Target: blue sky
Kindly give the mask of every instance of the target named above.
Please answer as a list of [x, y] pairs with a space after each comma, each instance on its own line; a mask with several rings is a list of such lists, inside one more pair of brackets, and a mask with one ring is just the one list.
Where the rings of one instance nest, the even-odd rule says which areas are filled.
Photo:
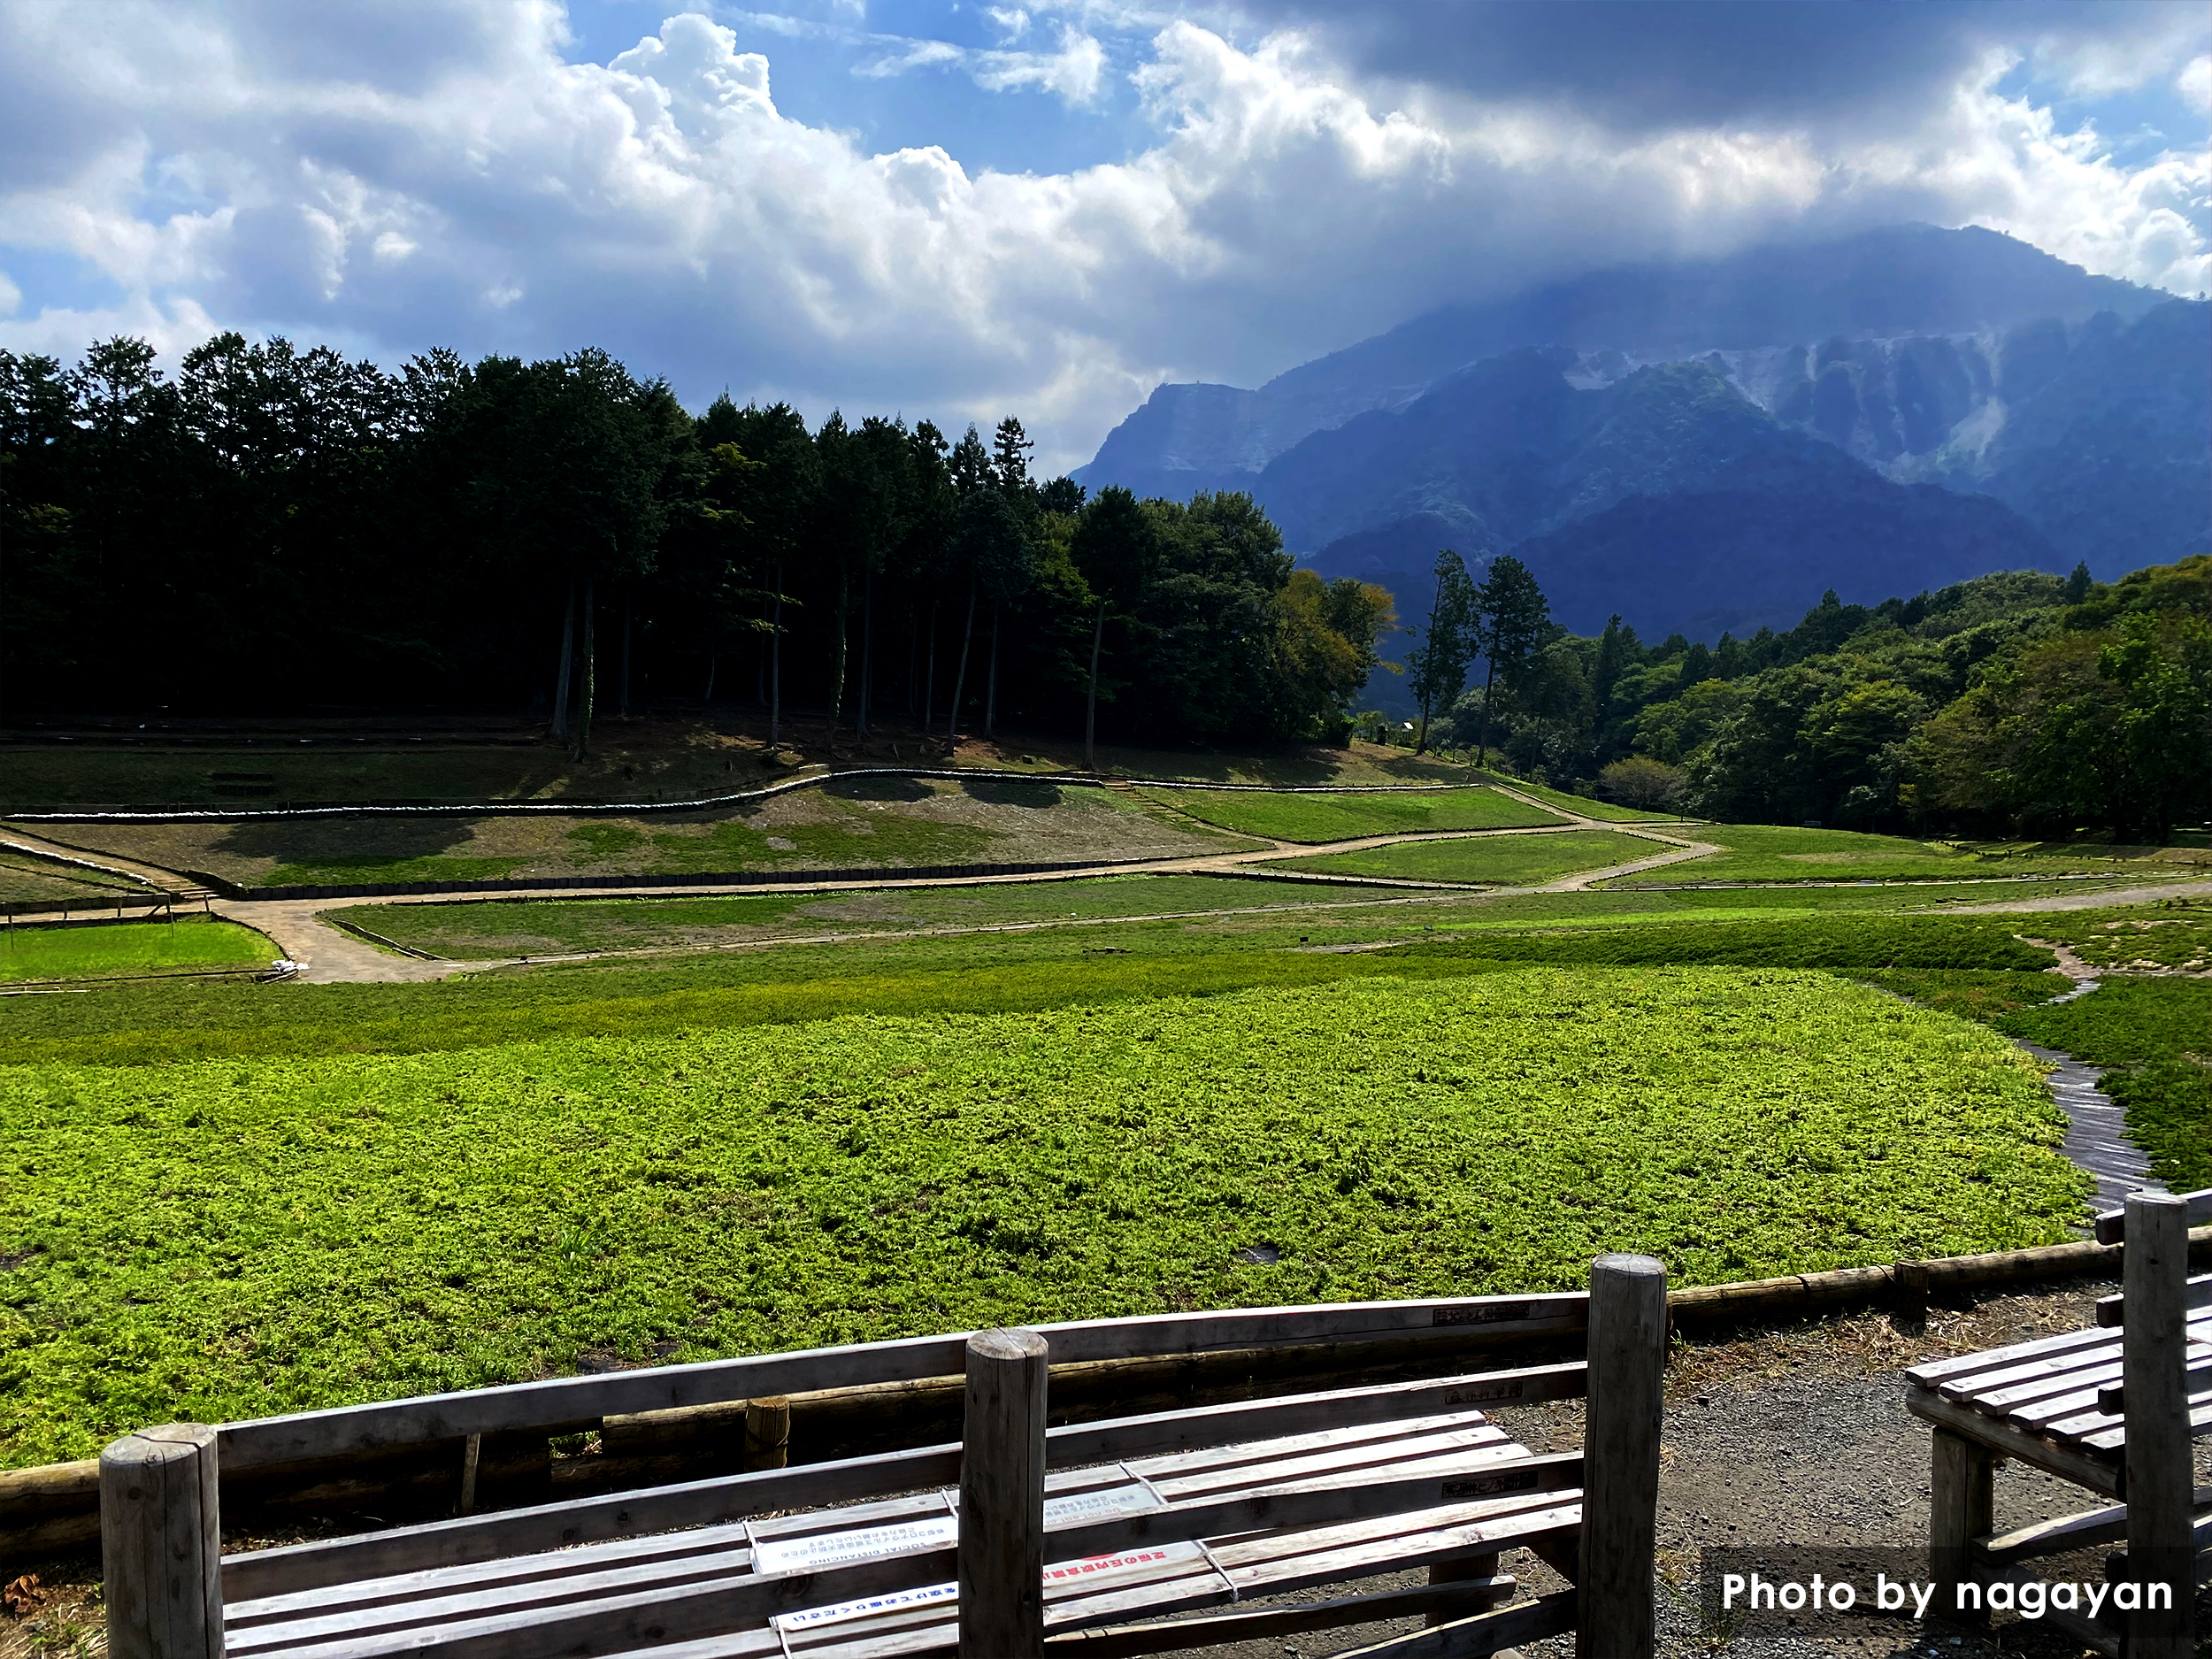
[[2193, 0], [1920, 0], [1912, 4], [1783, 0], [1089, 0], [974, 6], [934, 0], [796, 0], [777, 11], [652, 0], [0, 0], [0, 346], [73, 357], [91, 338], [127, 331], [174, 356], [219, 327], [330, 342], [390, 364], [432, 345], [542, 355], [601, 343], [698, 406], [717, 392], [960, 421], [1021, 413], [1054, 466], [1075, 465], [1162, 379], [1256, 382], [1448, 300], [1486, 297], [1608, 263], [1699, 255], [1907, 219], [2000, 228], [2090, 269], [2192, 294], [2212, 287], [2212, 10]]

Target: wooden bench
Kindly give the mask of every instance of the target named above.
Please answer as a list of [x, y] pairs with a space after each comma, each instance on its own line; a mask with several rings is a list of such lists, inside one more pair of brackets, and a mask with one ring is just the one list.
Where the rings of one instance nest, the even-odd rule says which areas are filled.
[[[2128, 1553], [2108, 1563], [2108, 1582], [2158, 1574], [2180, 1580], [2175, 1608], [2090, 1619], [2056, 1609], [2045, 1617], [2101, 1653], [2187, 1657], [2191, 1586], [2203, 1578], [2212, 1540], [2212, 1488], [2193, 1486], [2191, 1441], [2212, 1433], [2212, 1275], [2188, 1276], [2188, 1228], [2212, 1221], [2212, 1190], [2184, 1195], [2136, 1194], [2097, 1222], [2100, 1243], [2124, 1243], [2124, 1294], [2100, 1301], [2094, 1327], [1909, 1369], [1908, 1409], [1932, 1425], [1931, 1548], [1940, 1606], [1972, 1611], [1984, 1604], [1989, 1586], [2028, 1579], [2025, 1562], [2124, 1539]], [[2108, 1506], [1997, 1535], [1993, 1530], [1992, 1471], [2004, 1458], [2013, 1458], [2116, 1501]]]
[[[969, 1659], [1065, 1652], [1108, 1659], [1419, 1615], [1434, 1625], [1407, 1654], [1475, 1655], [1581, 1626], [1585, 1659], [1649, 1654], [1664, 1313], [1664, 1271], [1647, 1257], [1600, 1257], [1586, 1294], [1206, 1313], [971, 1333], [513, 1386], [208, 1428], [183, 1425], [124, 1438], [103, 1454], [102, 1516], [111, 1650], [119, 1659], [540, 1659], [550, 1655], [637, 1655], [638, 1659], [862, 1659], [954, 1650]], [[646, 1409], [964, 1373], [964, 1440], [219, 1556], [216, 1470], [440, 1438], [556, 1425]], [[1467, 1332], [1471, 1326], [1509, 1348], [1534, 1338], [1582, 1340], [1586, 1357], [1046, 1428], [1048, 1363]], [[1536, 1455], [1486, 1419], [1485, 1408], [1588, 1395], [1585, 1449]], [[1271, 1609], [1241, 1606], [1249, 1599], [1321, 1590], [1409, 1569], [1428, 1569], [1428, 1584]], [[1498, 1557], [1511, 1548], [1529, 1548], [1571, 1580], [1567, 1592], [1520, 1601]]]

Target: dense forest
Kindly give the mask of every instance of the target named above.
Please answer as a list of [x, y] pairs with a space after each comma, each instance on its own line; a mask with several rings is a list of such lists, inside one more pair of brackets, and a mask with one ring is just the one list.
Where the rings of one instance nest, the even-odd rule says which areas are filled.
[[[101, 342], [75, 365], [0, 352], [0, 721], [48, 710], [532, 706], [580, 754], [596, 710], [748, 704], [776, 722], [799, 710], [861, 733], [887, 718], [944, 736], [1010, 724], [1147, 742], [1343, 739], [1393, 614], [1384, 589], [1294, 569], [1277, 529], [1246, 495], [1202, 493], [1184, 503], [1032, 478], [1020, 421], [950, 440], [931, 422], [831, 416], [813, 430], [787, 405], [684, 411], [668, 389], [594, 350], [541, 363], [428, 352], [397, 371], [226, 334], [189, 353], [172, 380], [139, 340]], [[1617, 617], [1595, 638], [1553, 624], [1536, 574], [1509, 555], [1468, 568], [1447, 550], [1405, 667], [1422, 718], [1408, 738], [1498, 754], [1524, 775], [1733, 820], [1990, 834], [2103, 833], [2157, 841], [2212, 812], [2212, 557], [2139, 572], [2112, 585], [2012, 571], [1867, 608], [1829, 597], [1788, 632], [1647, 645]]]
[[[1839, 603], [1832, 591], [1792, 630], [1706, 645], [1677, 635], [1647, 646], [1617, 617], [1598, 638], [1557, 630], [1525, 655], [1502, 652], [1487, 718], [1489, 740], [1524, 774], [1655, 804], [1669, 801], [1715, 819], [1979, 835], [2064, 836], [2087, 828], [2128, 841], [2160, 841], [2212, 816], [2212, 557], [2200, 555], [2100, 585], [2081, 567], [2068, 580], [2036, 572], [2005, 572], [1870, 607]], [[1482, 739], [1486, 698], [1478, 687], [1451, 703], [1449, 741], [1472, 747]]]
[[37, 710], [528, 705], [580, 750], [596, 710], [689, 703], [804, 710], [864, 731], [872, 716], [988, 733], [1002, 721], [1078, 730], [1095, 703], [1100, 735], [1194, 740], [1340, 736], [1390, 614], [1382, 589], [1294, 571], [1276, 529], [1245, 495], [1205, 494], [1182, 504], [1032, 478], [1019, 420], [951, 440], [928, 421], [827, 419], [813, 432], [790, 407], [737, 408], [725, 396], [700, 416], [596, 350], [539, 363], [430, 351], [393, 373], [329, 351], [225, 334], [190, 352], [171, 379], [145, 342], [119, 337], [92, 347], [77, 365], [0, 352], [0, 720]]

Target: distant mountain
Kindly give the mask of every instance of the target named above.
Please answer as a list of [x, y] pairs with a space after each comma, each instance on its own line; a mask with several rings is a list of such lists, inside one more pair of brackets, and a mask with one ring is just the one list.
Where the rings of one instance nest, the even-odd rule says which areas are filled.
[[1891, 480], [1826, 440], [1785, 424], [1750, 401], [1709, 361], [1647, 366], [1609, 386], [1578, 389], [1563, 372], [1572, 354], [1527, 350], [1480, 364], [1400, 411], [1366, 413], [1336, 431], [1314, 434], [1266, 468], [1256, 487], [1294, 546], [1324, 545], [1306, 561], [1326, 576], [1354, 575], [1392, 588], [1404, 621], [1418, 620], [1436, 549], [1448, 545], [1470, 560], [1512, 549], [1533, 569], [1560, 622], [1592, 633], [1617, 611], [1647, 635], [1679, 630], [1703, 638], [1792, 624], [1832, 586], [1849, 602], [1871, 602], [2008, 568], [2067, 569], [2064, 557], [2020, 514], [1993, 498]]
[[1366, 411], [1402, 407], [1445, 378], [1482, 359], [1527, 346], [1568, 346], [1586, 356], [1618, 351], [1646, 362], [1847, 339], [2003, 332], [2031, 321], [2080, 322], [2103, 311], [2131, 320], [2168, 297], [2139, 286], [2092, 275], [2024, 243], [1989, 231], [1904, 225], [1825, 243], [1758, 249], [1714, 260], [1619, 267], [1545, 286], [1499, 303], [1444, 306], [1368, 341], [1292, 370], [1252, 391], [1210, 384], [1164, 385], [1108, 437], [1079, 480], [1183, 496], [1200, 488], [1245, 488], [1263, 466], [1311, 433], [1337, 426]]

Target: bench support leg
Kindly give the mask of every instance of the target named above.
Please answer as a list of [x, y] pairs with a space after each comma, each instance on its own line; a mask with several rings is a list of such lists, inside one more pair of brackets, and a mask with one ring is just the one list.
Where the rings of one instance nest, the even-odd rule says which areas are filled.
[[[1431, 1586], [1440, 1586], [1495, 1577], [1500, 1570], [1501, 1554], [1495, 1550], [1433, 1562], [1429, 1570], [1428, 1579]], [[1466, 1615], [1448, 1613], [1430, 1613], [1425, 1623], [1432, 1627], [1449, 1623]]]
[[1593, 1263], [1589, 1313], [1583, 1520], [1580, 1531], [1577, 1659], [1650, 1659], [1655, 1649], [1655, 1583], [1656, 1517], [1667, 1322], [1665, 1269], [1655, 1257], [1608, 1254]]
[[[1933, 1430], [1931, 1472], [1930, 1568], [1937, 1590], [1930, 1610], [1954, 1622], [1979, 1625], [1986, 1621], [1979, 1608], [1978, 1582], [1971, 1573], [1969, 1545], [1993, 1531], [1993, 1454], [1973, 1441], [1939, 1427]], [[1977, 1585], [1967, 1607], [1961, 1609], [1959, 1586]]]
[[178, 1425], [143, 1430], [109, 1445], [100, 1457], [100, 1504], [108, 1653], [115, 1659], [220, 1659], [224, 1652], [215, 1431], [201, 1425]]
[[2185, 1359], [2188, 1238], [2185, 1200], [2175, 1194], [2136, 1193], [2125, 1199], [2124, 1369], [2128, 1576], [2143, 1582], [2147, 1604], [2162, 1586], [2170, 1603], [2129, 1613], [2124, 1651], [2129, 1659], [2189, 1659], [2195, 1569], [2192, 1510], [2193, 1490]]
[[988, 1330], [972, 1334], [967, 1341], [964, 1427], [961, 1470], [958, 1560], [958, 1659], [1042, 1659], [1043, 1499], [1046, 1461], [1048, 1345], [1044, 1337], [1028, 1330]]

